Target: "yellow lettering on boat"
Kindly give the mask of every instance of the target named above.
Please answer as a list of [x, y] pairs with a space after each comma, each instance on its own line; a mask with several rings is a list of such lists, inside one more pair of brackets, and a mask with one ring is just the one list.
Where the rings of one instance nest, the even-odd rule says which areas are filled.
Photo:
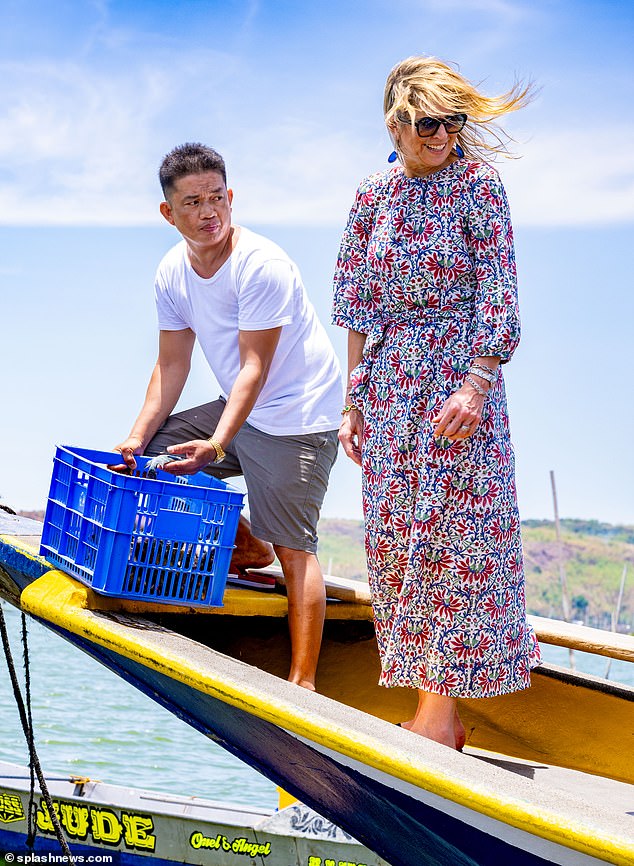
[[[40, 806], [36, 814], [36, 824], [38, 829], [44, 832], [54, 833], [55, 832], [50, 814], [46, 802], [42, 799], [40, 802]], [[53, 807], [55, 812], [59, 817], [59, 803], [53, 800]]]
[[195, 849], [205, 848], [217, 850], [221, 847], [223, 837], [220, 833], [214, 838], [207, 837], [199, 831], [195, 831], [190, 837], [190, 845]]
[[87, 807], [77, 805], [72, 803], [60, 802], [58, 812], [61, 825], [65, 828], [69, 836], [75, 838], [84, 839], [87, 837], [89, 824], [89, 811]]
[[101, 842], [112, 845], [116, 845], [120, 842], [122, 835], [122, 826], [117, 816], [113, 811], [106, 809], [91, 809], [92, 829], [92, 836], [94, 841]]
[[0, 822], [5, 823], [9, 823], [24, 820], [26, 816], [19, 796], [4, 793], [0, 793]]
[[155, 850], [156, 838], [151, 832], [154, 828], [153, 819], [148, 816], [143, 816], [124, 812], [121, 817], [125, 830], [124, 840], [126, 847], [153, 851]]
[[366, 866], [366, 864], [358, 863], [347, 861], [336, 861], [332, 859], [322, 859], [320, 856], [310, 855], [306, 866]]
[[207, 837], [200, 831], [196, 831], [190, 835], [189, 844], [193, 849], [199, 849], [203, 848], [217, 850], [221, 850], [254, 858], [258, 856], [267, 857], [271, 852], [271, 842], [261, 843], [254, 841], [250, 841], [245, 837], [238, 837], [231, 839], [222, 834], [218, 834], [215, 838]]
[[[153, 818], [149, 815], [126, 812], [119, 813], [107, 808], [88, 806], [66, 801], [52, 801], [53, 808], [62, 826], [70, 838], [84, 840], [90, 837], [94, 843], [117, 847], [123, 843], [125, 848], [146, 851], [155, 851], [156, 837], [152, 832], [154, 828]], [[36, 814], [36, 828], [44, 833], [55, 834], [55, 829], [46, 803], [42, 798]]]

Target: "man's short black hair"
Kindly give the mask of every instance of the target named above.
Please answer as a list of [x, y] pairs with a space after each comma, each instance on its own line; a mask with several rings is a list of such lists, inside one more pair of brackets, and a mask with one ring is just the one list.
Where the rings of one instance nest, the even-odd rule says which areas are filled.
[[199, 143], [186, 143], [175, 148], [164, 157], [159, 170], [159, 178], [164, 195], [166, 199], [173, 189], [176, 181], [183, 176], [213, 171], [221, 174], [226, 187], [226, 169], [224, 159], [214, 149]]

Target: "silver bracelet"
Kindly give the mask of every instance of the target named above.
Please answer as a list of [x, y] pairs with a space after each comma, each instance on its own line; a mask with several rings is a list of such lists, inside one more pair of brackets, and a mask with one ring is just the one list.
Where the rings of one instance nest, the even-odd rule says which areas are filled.
[[468, 372], [478, 376], [493, 385], [497, 378], [497, 372], [483, 365], [472, 363]]
[[[490, 377], [494, 382], [497, 377], [498, 372], [498, 368], [487, 367], [486, 364], [480, 364], [476, 361], [472, 361], [468, 371], [472, 373], [478, 370], [482, 370], [482, 379], [487, 379]], [[476, 375], [480, 375], [478, 372]]]
[[472, 367], [480, 369], [486, 372], [495, 374], [497, 371], [497, 365], [494, 369], [488, 366], [480, 363], [476, 361], [472, 361], [470, 365]]
[[487, 395], [487, 391], [475, 381], [471, 375], [467, 374], [464, 380], [469, 383], [474, 389], [479, 394], [484, 397]]

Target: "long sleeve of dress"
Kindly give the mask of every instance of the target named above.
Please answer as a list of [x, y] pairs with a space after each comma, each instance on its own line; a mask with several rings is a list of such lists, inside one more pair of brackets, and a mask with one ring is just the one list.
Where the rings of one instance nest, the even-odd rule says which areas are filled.
[[502, 363], [509, 361], [520, 340], [520, 325], [513, 234], [508, 203], [504, 188], [495, 170], [490, 167], [483, 167], [471, 183], [469, 192], [468, 237], [476, 273], [477, 287], [475, 303], [476, 325], [472, 347], [473, 356], [499, 356]]
[[334, 277], [334, 295], [332, 319], [333, 324], [363, 333], [369, 333], [377, 314], [376, 289], [372, 282], [367, 266], [367, 249], [373, 229], [376, 199], [376, 188], [371, 177], [360, 183], [347, 223], [342, 239]]

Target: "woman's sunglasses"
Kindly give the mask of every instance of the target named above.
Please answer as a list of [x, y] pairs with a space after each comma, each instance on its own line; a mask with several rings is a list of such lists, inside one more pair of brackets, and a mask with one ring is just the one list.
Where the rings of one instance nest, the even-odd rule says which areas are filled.
[[[461, 114], [450, 115], [443, 118], [436, 118], [424, 117], [417, 120], [413, 123], [419, 137], [427, 137], [436, 133], [442, 123], [448, 135], [460, 132], [466, 124], [468, 118], [467, 114], [459, 113]], [[399, 122], [411, 125], [411, 119], [396, 115]]]

